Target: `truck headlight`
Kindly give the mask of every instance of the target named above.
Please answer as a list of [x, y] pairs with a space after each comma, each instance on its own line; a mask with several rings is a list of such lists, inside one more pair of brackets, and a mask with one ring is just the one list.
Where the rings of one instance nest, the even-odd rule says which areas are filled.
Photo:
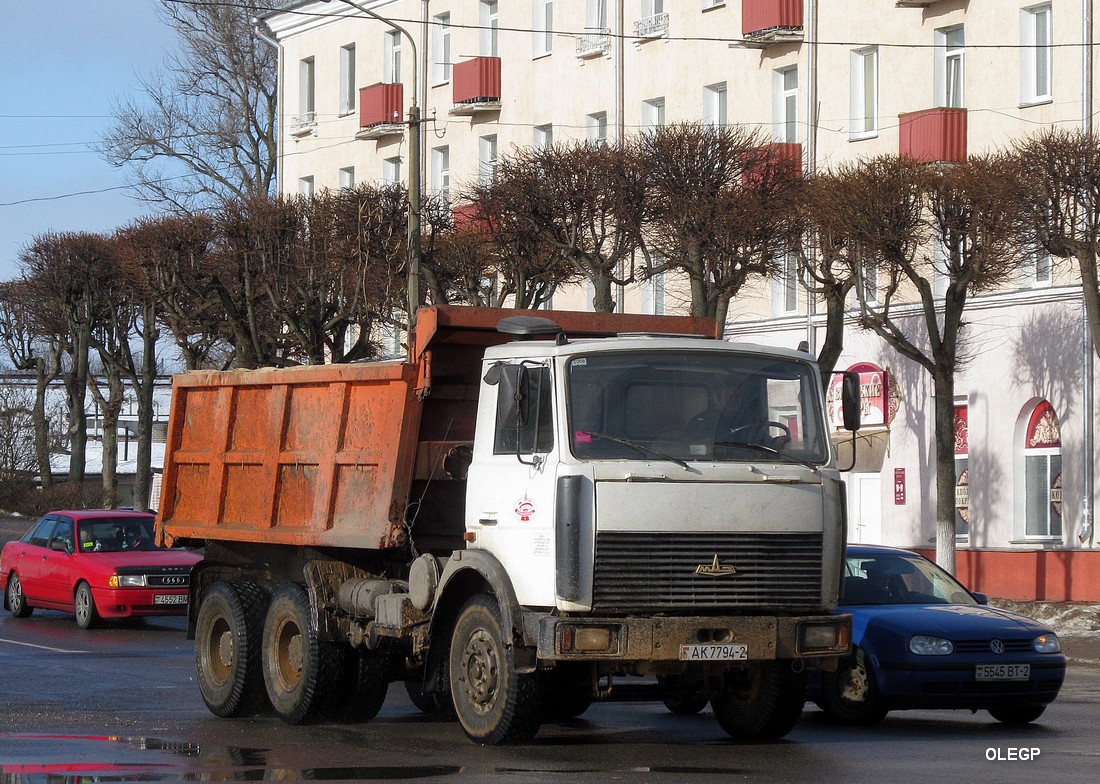
[[809, 623], [801, 624], [799, 628], [798, 649], [800, 653], [807, 653], [829, 651], [846, 651], [850, 644], [850, 626], [846, 620], [828, 623]]

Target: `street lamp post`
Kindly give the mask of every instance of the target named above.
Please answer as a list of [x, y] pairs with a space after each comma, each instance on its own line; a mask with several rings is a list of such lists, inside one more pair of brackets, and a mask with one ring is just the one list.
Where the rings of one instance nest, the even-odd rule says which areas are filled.
[[408, 183], [407, 187], [409, 207], [407, 246], [408, 320], [411, 347], [411, 336], [416, 323], [416, 313], [420, 302], [421, 220], [421, 179], [420, 168], [421, 152], [420, 129], [420, 112], [417, 102], [417, 69], [418, 59], [416, 41], [403, 27], [352, 0], [341, 0], [348, 6], [386, 24], [408, 40], [412, 53], [412, 95], [408, 112], [408, 138], [409, 150]]

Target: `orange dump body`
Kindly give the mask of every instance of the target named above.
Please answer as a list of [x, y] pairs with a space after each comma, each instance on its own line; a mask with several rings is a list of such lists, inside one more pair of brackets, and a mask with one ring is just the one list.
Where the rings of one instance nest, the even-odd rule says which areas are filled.
[[410, 360], [238, 371], [193, 371], [175, 376], [157, 530], [161, 543], [210, 540], [382, 550], [404, 546], [410, 523], [417, 527], [417, 544], [434, 542], [442, 549], [462, 546], [464, 482], [447, 474], [443, 459], [457, 447], [472, 444], [484, 348], [511, 340], [495, 328], [505, 315], [550, 316], [568, 335], [589, 337], [628, 332], [663, 332], [715, 337], [715, 322], [706, 319], [563, 312], [541, 312], [441, 306], [420, 311]]

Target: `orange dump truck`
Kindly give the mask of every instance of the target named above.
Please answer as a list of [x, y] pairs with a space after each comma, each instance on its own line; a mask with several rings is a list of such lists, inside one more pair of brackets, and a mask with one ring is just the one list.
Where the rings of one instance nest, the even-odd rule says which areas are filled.
[[157, 536], [166, 544], [206, 547], [191, 583], [189, 635], [196, 640], [197, 679], [205, 703], [219, 717], [273, 711], [286, 721], [370, 719], [380, 710], [392, 681], [402, 681], [419, 709], [453, 714], [473, 741], [492, 744], [531, 738], [543, 721], [578, 716], [595, 700], [659, 699], [673, 711], [698, 711], [709, 701], [722, 728], [737, 738], [778, 737], [791, 730], [801, 710], [806, 669], [833, 667], [849, 646], [849, 618], [830, 614], [838, 599], [844, 538], [843, 489], [835, 464], [817, 367], [806, 353], [717, 341], [714, 322], [695, 318], [439, 307], [421, 310], [407, 361], [182, 374], [175, 378]]

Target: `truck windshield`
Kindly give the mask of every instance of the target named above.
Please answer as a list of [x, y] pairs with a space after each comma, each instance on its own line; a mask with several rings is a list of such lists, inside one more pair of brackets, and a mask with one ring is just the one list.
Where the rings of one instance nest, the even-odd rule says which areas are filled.
[[723, 351], [661, 352], [607, 352], [575, 357], [569, 362], [566, 377], [571, 448], [575, 457], [587, 459], [669, 459], [673, 461], [785, 461], [821, 464], [828, 459], [827, 435], [823, 421], [817, 377], [809, 364], [786, 359]]

